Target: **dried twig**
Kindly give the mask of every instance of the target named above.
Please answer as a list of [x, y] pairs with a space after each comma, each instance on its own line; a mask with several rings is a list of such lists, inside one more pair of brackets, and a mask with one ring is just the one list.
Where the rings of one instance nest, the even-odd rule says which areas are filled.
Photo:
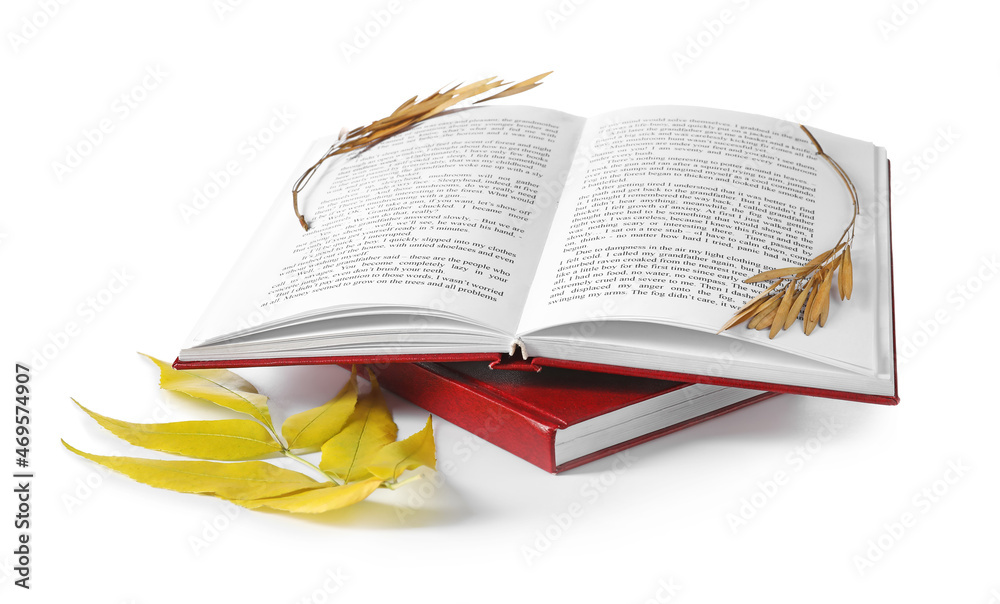
[[489, 97], [474, 102], [479, 103], [520, 93], [540, 85], [540, 80], [549, 75], [550, 71], [517, 83], [504, 82], [495, 76], [465, 85], [454, 86], [446, 90], [440, 90], [419, 101], [416, 95], [403, 103], [388, 117], [342, 134], [319, 160], [309, 167], [293, 185], [292, 193], [293, 209], [303, 229], [308, 230], [309, 226], [299, 208], [298, 195], [323, 163], [331, 157], [352, 151], [363, 150], [417, 123], [435, 116], [463, 101], [473, 98], [489, 91], [506, 86], [507, 88]]
[[[781, 331], [789, 328], [802, 313], [804, 334], [809, 335], [817, 325], [823, 328], [829, 315], [830, 297], [834, 271], [838, 272], [838, 288], [841, 300], [850, 299], [853, 289], [853, 267], [851, 259], [851, 247], [854, 237], [856, 221], [860, 211], [858, 195], [854, 184], [840, 165], [831, 157], [824, 152], [820, 144], [804, 125], [799, 125], [821, 156], [831, 166], [844, 183], [851, 197], [854, 212], [851, 220], [833, 247], [821, 253], [804, 265], [768, 270], [746, 279], [745, 283], [755, 283], [774, 280], [774, 284], [743, 307], [720, 329], [719, 333], [750, 319], [747, 328], [765, 329], [770, 327], [769, 338], [773, 338]], [[773, 290], [785, 285], [777, 294], [769, 295]]]

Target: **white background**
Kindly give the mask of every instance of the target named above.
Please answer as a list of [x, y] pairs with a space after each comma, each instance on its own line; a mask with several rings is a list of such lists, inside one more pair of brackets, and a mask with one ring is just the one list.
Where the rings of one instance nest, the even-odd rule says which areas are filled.
[[[938, 601], [984, 603], [1000, 600], [1000, 446], [996, 387], [997, 229], [996, 160], [997, 5], [993, 3], [891, 0], [808, 3], [790, 1], [669, 3], [514, 1], [239, 2], [221, 13], [222, 2], [83, 2], [55, 3], [18, 0], [3, 5], [0, 259], [3, 308], [0, 445], [0, 598], [113, 602], [484, 601]], [[630, 468], [615, 475], [611, 458], [556, 477], [436, 420], [439, 459], [455, 467], [437, 487], [378, 493], [373, 502], [318, 518], [244, 511], [230, 521], [216, 499], [160, 491], [98, 470], [60, 447], [60, 437], [94, 452], [142, 453], [110, 437], [70, 403], [71, 396], [105, 414], [135, 421], [205, 417], [204, 409], [158, 391], [155, 370], [136, 350], [171, 360], [312, 139], [383, 117], [404, 99], [450, 82], [494, 75], [516, 80], [555, 69], [542, 87], [511, 101], [588, 115], [633, 104], [695, 104], [786, 117], [887, 147], [894, 169], [893, 217], [901, 405], [887, 407], [786, 395], [634, 449]], [[13, 366], [33, 359], [52, 340], [65, 344], [33, 368], [32, 591], [13, 586]], [[246, 371], [274, 401], [277, 416], [323, 401], [344, 378], [335, 368]], [[109, 130], [67, 174], [54, 168], [104, 120]], [[422, 425], [423, 412], [393, 397], [394, 412], [405, 435]], [[213, 174], [235, 160], [240, 172], [214, 191]], [[218, 193], [186, 220], [182, 211], [205, 189]], [[253, 158], [239, 150], [251, 135], [270, 140]], [[276, 110], [292, 116], [279, 132], [264, 132]], [[746, 501], [761, 504], [750, 519], [733, 527]], [[840, 426], [829, 441], [815, 440], [825, 420]], [[557, 523], [575, 503], [584, 512], [563, 529]], [[788, 477], [777, 489], [767, 487], [777, 471]], [[905, 513], [913, 525], [888, 534]], [[104, 291], [121, 272], [127, 284]], [[859, 572], [858, 558], [880, 558]], [[593, 479], [610, 485], [594, 497]], [[969, 468], [960, 475], [948, 472], [949, 463]], [[529, 561], [525, 548], [547, 548]], [[89, 313], [88, 298], [104, 300]]]

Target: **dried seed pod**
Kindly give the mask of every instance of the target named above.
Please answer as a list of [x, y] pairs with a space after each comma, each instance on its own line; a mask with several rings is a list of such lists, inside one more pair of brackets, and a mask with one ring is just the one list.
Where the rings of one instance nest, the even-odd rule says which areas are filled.
[[[838, 291], [842, 300], [851, 298], [853, 287], [853, 271], [850, 246], [853, 241], [857, 219], [860, 213], [860, 204], [856, 189], [846, 171], [831, 157], [824, 152], [821, 145], [805, 125], [799, 125], [816, 149], [816, 153], [832, 167], [846, 187], [852, 201], [853, 216], [833, 248], [823, 251], [801, 267], [787, 267], [768, 270], [748, 278], [744, 282], [751, 283], [776, 280], [771, 289], [791, 278], [791, 282], [780, 295], [771, 297], [782, 299], [775, 307], [771, 298], [762, 303], [755, 300], [727, 322], [724, 329], [750, 318], [747, 328], [763, 329], [770, 325], [769, 338], [775, 337], [778, 332], [791, 326], [802, 312], [804, 334], [809, 335], [817, 325], [824, 326], [829, 316], [831, 291], [835, 271], [838, 279]], [[808, 277], [808, 282], [796, 293], [795, 285]]]
[[475, 102], [478, 103], [513, 95], [532, 89], [540, 84], [539, 80], [552, 73], [552, 70], [516, 84], [507, 89], [485, 99], [483, 99]]
[[769, 338], [773, 339], [780, 330], [784, 329], [785, 320], [788, 314], [795, 296], [795, 291], [796, 280], [793, 279], [785, 290], [770, 329]]
[[821, 288], [819, 301], [820, 309], [818, 318], [819, 326], [824, 327], [829, 313], [831, 295], [830, 292], [832, 281], [832, 274], [824, 282], [824, 288]]
[[755, 314], [757, 308], [762, 303], [763, 299], [755, 299], [745, 306], [730, 319], [717, 333], [727, 330], [736, 325], [750, 318]]
[[802, 278], [807, 274], [815, 267], [822, 264], [832, 257], [846, 245], [846, 242], [842, 242], [832, 249], [823, 252], [815, 257], [803, 266], [800, 271], [796, 274], [796, 278]]
[[[803, 317], [803, 330], [806, 335], [810, 335], [818, 320], [818, 315], [814, 321], [813, 318], [813, 309], [816, 305], [820, 284], [818, 279], [811, 286]], [[820, 280], [822, 277], [820, 274]]]
[[846, 298], [848, 301], [851, 297], [853, 286], [853, 270], [851, 256], [851, 249], [849, 245], [845, 247], [842, 258], [838, 276], [838, 287], [842, 300]]
[[815, 298], [811, 299], [809, 305], [809, 311], [808, 318], [814, 321], [818, 321], [821, 310], [821, 303], [824, 286], [829, 292], [829, 287], [827, 284], [829, 280], [829, 273], [822, 267], [819, 271], [819, 276], [815, 285], [816, 294]]
[[762, 319], [757, 323], [756, 328], [757, 330], [761, 330], [769, 328], [772, 324], [776, 315], [777, 309], [775, 308], [762, 317]]
[[802, 289], [797, 295], [785, 319], [784, 329], [786, 329], [790, 327], [798, 317], [806, 302], [807, 297], [812, 286], [815, 283], [816, 275], [815, 272]]
[[717, 333], [720, 333], [736, 325], [753, 316], [755, 311], [768, 295], [772, 291], [780, 284], [776, 282], [759, 294], [738, 311]]
[[766, 316], [773, 310], [775, 310], [780, 302], [780, 296], [769, 296], [759, 307], [748, 325], [748, 329], [752, 329], [757, 327], [762, 319]]
[[795, 274], [801, 271], [803, 267], [785, 267], [787, 268], [782, 268], [765, 271], [744, 280], [745, 283], [754, 283], [771, 280], [777, 278], [782, 278], [786, 276]]
[[540, 80], [551, 73], [550, 71], [514, 84], [502, 81], [493, 76], [462, 86], [454, 86], [446, 90], [440, 90], [419, 101], [416, 96], [405, 101], [387, 117], [352, 130], [339, 140], [314, 164], [301, 175], [292, 188], [293, 209], [303, 229], [308, 230], [309, 226], [299, 209], [298, 195], [322, 163], [333, 156], [367, 148], [419, 122], [435, 116], [465, 100], [506, 85], [506, 89], [478, 102], [514, 95], [540, 85]]

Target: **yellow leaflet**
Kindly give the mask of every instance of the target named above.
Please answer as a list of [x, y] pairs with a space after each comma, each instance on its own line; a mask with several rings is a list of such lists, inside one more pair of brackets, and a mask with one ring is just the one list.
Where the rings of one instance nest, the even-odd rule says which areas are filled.
[[234, 500], [233, 503], [252, 509], [264, 507], [291, 512], [304, 513], [320, 513], [352, 505], [365, 499], [378, 488], [382, 481], [376, 478], [370, 478], [363, 481], [351, 483], [343, 486], [334, 485], [284, 496], [263, 499], [247, 500]]
[[127, 422], [104, 416], [90, 410], [74, 400], [76, 404], [102, 426], [129, 443], [149, 449], [204, 459], [228, 461], [248, 460], [281, 451], [281, 446], [262, 425], [252, 420], [242, 419], [207, 421], [193, 421], [153, 424], [140, 424]]
[[350, 379], [335, 397], [323, 405], [291, 416], [285, 421], [281, 428], [282, 434], [290, 449], [317, 449], [326, 441], [342, 430], [354, 411], [357, 400], [357, 379], [356, 368], [352, 368]]
[[160, 383], [161, 388], [178, 392], [197, 398], [203, 399], [238, 412], [244, 413], [270, 426], [271, 420], [267, 404], [267, 397], [259, 394], [254, 386], [236, 374], [224, 369], [175, 370], [167, 363], [147, 355], [143, 355], [155, 363], [161, 370]]
[[373, 457], [366, 467], [375, 476], [383, 480], [397, 479], [404, 471], [422, 466], [426, 466], [435, 469], [435, 449], [431, 417], [429, 416], [424, 428], [406, 439], [386, 445]]
[[385, 403], [376, 379], [370, 373], [371, 392], [359, 399], [351, 416], [343, 430], [322, 445], [322, 456], [319, 467], [347, 482], [352, 482], [370, 477], [371, 473], [365, 469], [372, 457], [384, 446], [396, 440], [397, 428]]
[[137, 481], [152, 486], [180, 492], [209, 494], [232, 500], [258, 499], [279, 496], [324, 487], [327, 483], [318, 482], [303, 474], [258, 461], [228, 463], [207, 461], [170, 461], [127, 457], [94, 455], [79, 450], [62, 441], [65, 447], [80, 456], [124, 474]]

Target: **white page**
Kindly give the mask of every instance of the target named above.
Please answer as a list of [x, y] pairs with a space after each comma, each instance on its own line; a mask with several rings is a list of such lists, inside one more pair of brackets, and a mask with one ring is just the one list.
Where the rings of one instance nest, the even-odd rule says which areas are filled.
[[[269, 323], [332, 309], [406, 305], [427, 312], [456, 316], [513, 335], [584, 120], [558, 111], [516, 106], [484, 106], [444, 114], [400, 133], [362, 153], [328, 160], [300, 196], [300, 205], [312, 228], [305, 233], [291, 213], [290, 186], [286, 187], [226, 283], [184, 348], [251, 330], [255, 316]], [[320, 157], [334, 139], [317, 142], [291, 181]]]
[[[589, 120], [581, 137], [577, 160], [572, 169], [519, 328], [519, 335], [577, 321], [595, 325], [607, 319], [653, 321], [714, 333], [733, 313], [764, 287], [743, 285], [742, 280], [766, 269], [799, 265], [834, 244], [851, 218], [852, 206], [845, 186], [812, 146], [797, 125], [780, 120], [734, 112], [691, 107], [639, 107], [607, 113]], [[871, 374], [876, 366], [876, 266], [871, 259], [875, 223], [860, 221], [853, 249], [855, 289], [851, 301], [841, 302], [834, 286], [829, 323], [806, 338], [797, 324], [770, 341], [766, 333], [737, 327], [718, 337], [740, 338]], [[827, 153], [838, 160], [857, 185], [863, 214], [874, 208], [874, 145], [812, 129]], [[751, 236], [762, 239], [758, 245], [745, 245]]]

